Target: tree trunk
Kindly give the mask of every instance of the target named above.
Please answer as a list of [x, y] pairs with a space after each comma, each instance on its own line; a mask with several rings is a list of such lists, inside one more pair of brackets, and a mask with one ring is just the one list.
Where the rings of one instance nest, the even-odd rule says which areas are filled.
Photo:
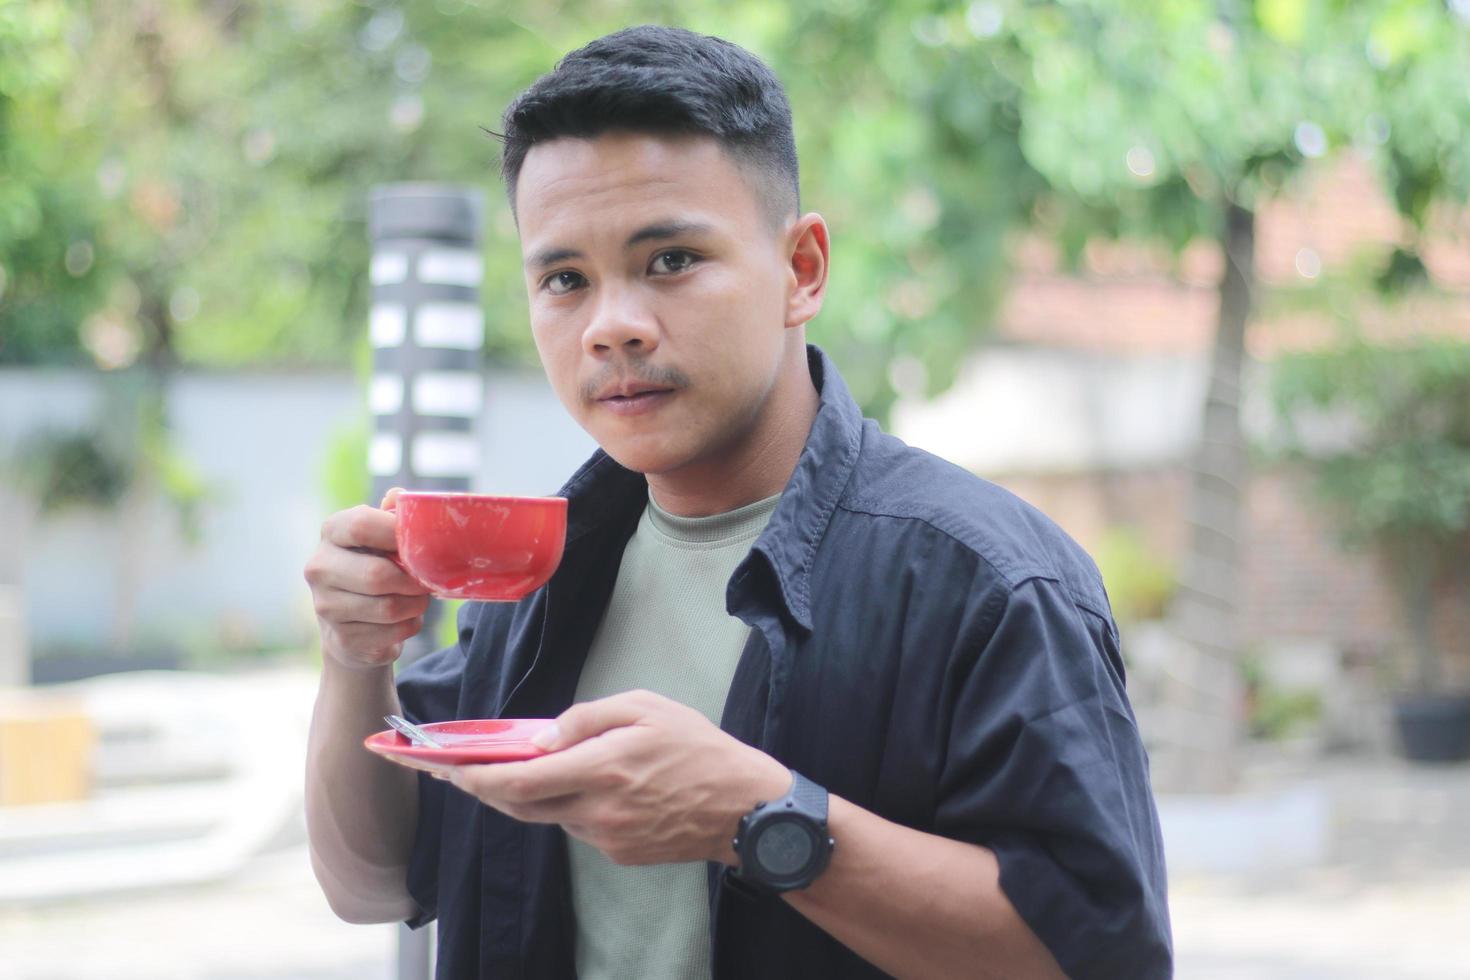
[[0, 546], [0, 688], [26, 686], [31, 681], [31, 654], [26, 622], [23, 581], [24, 559], [27, 554], [37, 506], [31, 495], [0, 481]]
[[1254, 285], [1254, 212], [1230, 201], [1225, 208], [1222, 242], [1225, 260], [1219, 291], [1219, 311], [1200, 438], [1191, 475], [1188, 516], [1190, 535], [1178, 591], [1168, 617], [1180, 643], [1165, 693], [1166, 743], [1156, 765], [1157, 781], [1171, 788], [1192, 791], [1220, 791], [1230, 788], [1238, 778], [1239, 746], [1245, 729], [1240, 618], [1242, 513], [1248, 473], [1241, 414], [1246, 328], [1251, 312]]
[[1417, 689], [1422, 694], [1436, 693], [1441, 689], [1443, 679], [1440, 659], [1435, 643], [1433, 627], [1435, 601], [1432, 581], [1426, 581], [1422, 590], [1410, 590], [1405, 599], [1409, 621], [1408, 626], [1413, 645], [1416, 668], [1415, 672]]
[[1434, 617], [1437, 604], [1435, 590], [1443, 567], [1437, 559], [1437, 542], [1431, 538], [1427, 540], [1416, 536], [1402, 536], [1380, 540], [1382, 564], [1395, 592], [1409, 642], [1414, 666], [1413, 689], [1422, 694], [1436, 693], [1442, 687], [1443, 671], [1434, 633]]
[[157, 532], [156, 517], [158, 503], [165, 488], [159, 472], [159, 455], [168, 442], [168, 398], [173, 352], [152, 346], [145, 354], [143, 362], [130, 377], [119, 377], [118, 402], [111, 407], [120, 426], [126, 427], [124, 440], [132, 465], [127, 487], [114, 512], [117, 537], [113, 551], [114, 604], [109, 636], [111, 651], [121, 656], [136, 652], [137, 599], [152, 570], [150, 543]]
[[148, 464], [139, 451], [133, 477], [114, 514], [116, 521], [116, 547], [113, 554], [114, 601], [108, 639], [110, 653], [122, 657], [137, 653], [135, 633], [138, 597], [149, 570], [147, 562], [147, 543], [152, 530], [150, 518], [154, 495], [154, 484]]

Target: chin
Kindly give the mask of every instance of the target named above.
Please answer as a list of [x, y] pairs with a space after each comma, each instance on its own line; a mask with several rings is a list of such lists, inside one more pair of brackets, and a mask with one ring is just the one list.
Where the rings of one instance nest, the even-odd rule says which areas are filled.
[[644, 450], [629, 450], [613, 446], [603, 445], [603, 450], [620, 465], [627, 469], [646, 475], [656, 475], [677, 468], [680, 463], [661, 454]]
[[659, 474], [677, 469], [689, 462], [691, 454], [686, 450], [682, 451], [659, 440], [618, 438], [604, 439], [594, 434], [595, 439], [603, 450], [623, 467], [644, 474]]

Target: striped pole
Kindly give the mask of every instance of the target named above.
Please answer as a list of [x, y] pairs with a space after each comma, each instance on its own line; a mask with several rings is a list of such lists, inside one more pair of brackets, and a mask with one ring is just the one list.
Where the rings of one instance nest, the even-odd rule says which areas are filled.
[[[479, 248], [484, 199], [474, 190], [424, 184], [393, 184], [375, 188], [370, 195], [369, 229], [372, 246], [370, 337], [374, 362], [368, 396], [374, 424], [368, 452], [374, 505], [393, 485], [415, 490], [469, 491], [480, 460], [475, 428], [483, 402], [483, 317], [479, 293], [484, 263]], [[411, 930], [399, 923], [396, 970], [397, 980], [429, 980], [433, 956], [431, 929]], [[433, 651], [440, 601], [431, 599], [421, 632], [406, 643], [400, 663], [407, 664]]]
[[[368, 458], [374, 505], [393, 486], [414, 490], [470, 491], [480, 461], [476, 424], [485, 398], [481, 357], [484, 330], [480, 294], [483, 263], [480, 246], [484, 199], [476, 190], [428, 184], [394, 184], [375, 188], [370, 195], [369, 228], [372, 243], [370, 336], [374, 357], [368, 400], [374, 420]], [[403, 662], [407, 664], [433, 650], [440, 603], [431, 600], [422, 631], [405, 645]]]

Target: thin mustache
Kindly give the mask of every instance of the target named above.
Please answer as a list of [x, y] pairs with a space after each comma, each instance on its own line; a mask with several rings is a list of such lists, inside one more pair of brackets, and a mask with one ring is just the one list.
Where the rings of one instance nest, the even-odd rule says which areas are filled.
[[687, 375], [675, 368], [635, 362], [623, 368], [613, 365], [607, 365], [594, 377], [582, 385], [581, 392], [584, 401], [594, 401], [602, 391], [611, 386], [634, 382], [660, 387], [683, 388], [691, 383]]

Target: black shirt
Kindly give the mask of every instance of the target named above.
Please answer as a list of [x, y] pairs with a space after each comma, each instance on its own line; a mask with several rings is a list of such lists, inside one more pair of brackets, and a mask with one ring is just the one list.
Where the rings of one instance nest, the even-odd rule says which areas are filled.
[[[1171, 945], [1162, 844], [1145, 754], [1125, 692], [1118, 635], [1098, 573], [1087, 555], [1047, 518], [1007, 492], [890, 436], [862, 416], [830, 361], [814, 347], [808, 357], [821, 405], [802, 454], [771, 521], [728, 582], [727, 610], [752, 627], [725, 704], [721, 727], [856, 805], [903, 826], [985, 846], [998, 856], [1003, 891], [1070, 977], [1153, 978], [1171, 974]], [[413, 720], [555, 716], [571, 705], [581, 668], [648, 494], [645, 479], [599, 452], [568, 481], [569, 519], [566, 555], [548, 586], [516, 604], [473, 603], [460, 610], [459, 642], [404, 669], [397, 683], [406, 714]], [[408, 888], [422, 910], [411, 925], [439, 919], [439, 978], [572, 978], [575, 937], [564, 832], [557, 826], [521, 824], [424, 775]], [[725, 882], [721, 866], [710, 865], [711, 953], [715, 980], [884, 976], [776, 897], [756, 897]]]

